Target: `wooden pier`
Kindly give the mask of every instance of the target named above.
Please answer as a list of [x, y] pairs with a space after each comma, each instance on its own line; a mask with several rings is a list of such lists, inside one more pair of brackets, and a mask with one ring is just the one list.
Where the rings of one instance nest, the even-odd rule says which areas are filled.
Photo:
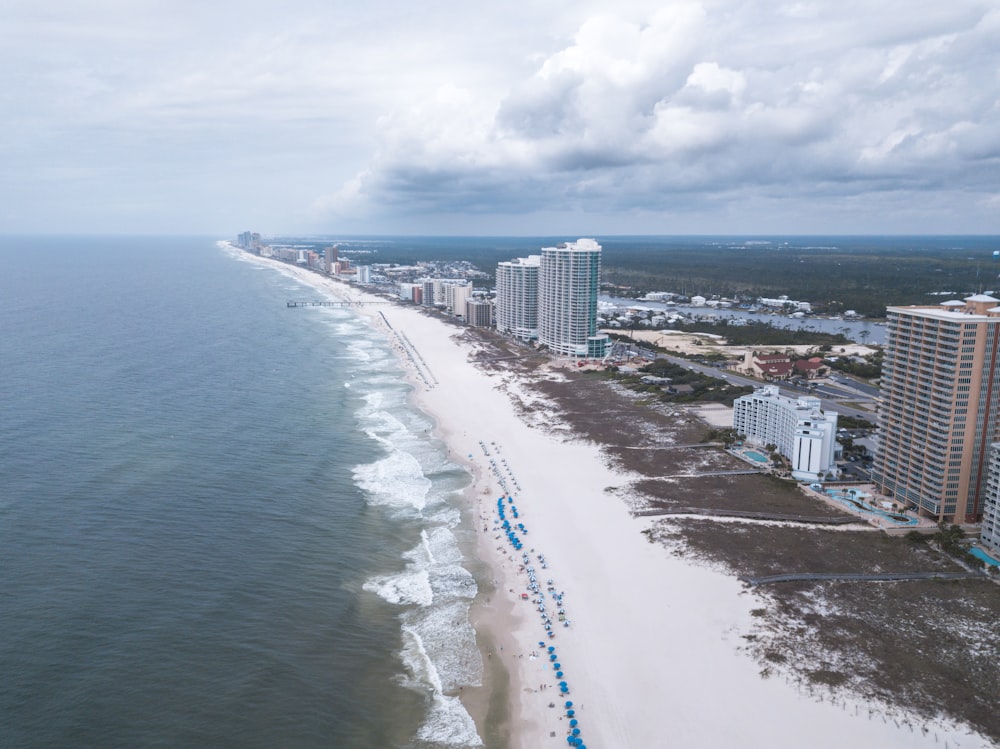
[[366, 301], [289, 301], [285, 304], [288, 308], [309, 307], [356, 307], [364, 305], [392, 304], [390, 300]]

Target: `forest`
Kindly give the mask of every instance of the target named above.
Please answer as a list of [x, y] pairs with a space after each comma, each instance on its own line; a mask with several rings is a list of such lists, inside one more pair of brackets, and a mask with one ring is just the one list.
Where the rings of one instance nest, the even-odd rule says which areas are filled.
[[714, 244], [680, 242], [666, 247], [659, 241], [629, 243], [616, 239], [605, 241], [602, 280], [632, 294], [654, 291], [669, 291], [683, 294], [740, 299], [786, 295], [791, 299], [809, 301], [816, 312], [832, 314], [853, 310], [867, 317], [884, 317], [886, 305], [933, 303], [938, 295], [960, 296], [1000, 288], [1000, 261], [991, 253], [1000, 246], [996, 238], [978, 237], [946, 238], [913, 238], [891, 237], [855, 238], [790, 238], [756, 244], [719, 241]]

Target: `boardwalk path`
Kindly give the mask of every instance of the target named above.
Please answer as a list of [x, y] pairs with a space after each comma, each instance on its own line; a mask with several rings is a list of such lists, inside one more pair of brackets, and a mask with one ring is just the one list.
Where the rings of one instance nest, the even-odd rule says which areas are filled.
[[983, 574], [974, 572], [905, 572], [897, 573], [863, 574], [859, 573], [792, 573], [755, 577], [740, 577], [741, 580], [751, 586], [755, 586], [783, 582], [808, 581], [899, 581], [940, 579], [944, 580], [967, 579], [984, 579]]
[[709, 508], [690, 508], [658, 508], [635, 511], [634, 516], [702, 515], [706, 516], [753, 519], [828, 525], [867, 524], [863, 518], [847, 517], [812, 516], [791, 514], [750, 511], [707, 509]]

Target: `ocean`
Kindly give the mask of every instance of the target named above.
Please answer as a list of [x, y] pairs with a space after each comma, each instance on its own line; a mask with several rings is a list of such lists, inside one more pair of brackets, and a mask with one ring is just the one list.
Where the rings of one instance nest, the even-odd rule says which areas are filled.
[[409, 387], [387, 343], [352, 311], [335, 308], [288, 309], [286, 300], [318, 296], [284, 274], [223, 250], [210, 238], [0, 238], [0, 666], [0, 745], [14, 747], [398, 747], [409, 749], [479, 746], [483, 741], [455, 693], [483, 679], [483, 663], [468, 613], [478, 589], [472, 532], [462, 513], [461, 494], [470, 478], [430, 433], [432, 423], [408, 404]]

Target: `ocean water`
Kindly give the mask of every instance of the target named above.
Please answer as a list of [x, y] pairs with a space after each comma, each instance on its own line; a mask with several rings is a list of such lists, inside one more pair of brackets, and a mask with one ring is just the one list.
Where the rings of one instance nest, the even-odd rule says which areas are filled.
[[0, 745], [16, 747], [90, 746], [113, 747], [468, 747], [482, 744], [471, 719], [454, 694], [481, 681], [483, 665], [467, 615], [478, 588], [462, 549], [470, 540], [461, 515], [460, 493], [469, 479], [430, 435], [431, 423], [407, 404], [408, 387], [386, 343], [351, 311], [332, 308], [286, 309], [286, 299], [317, 296], [277, 270], [262, 268], [204, 238], [7, 238], [0, 238], [0, 674]]

